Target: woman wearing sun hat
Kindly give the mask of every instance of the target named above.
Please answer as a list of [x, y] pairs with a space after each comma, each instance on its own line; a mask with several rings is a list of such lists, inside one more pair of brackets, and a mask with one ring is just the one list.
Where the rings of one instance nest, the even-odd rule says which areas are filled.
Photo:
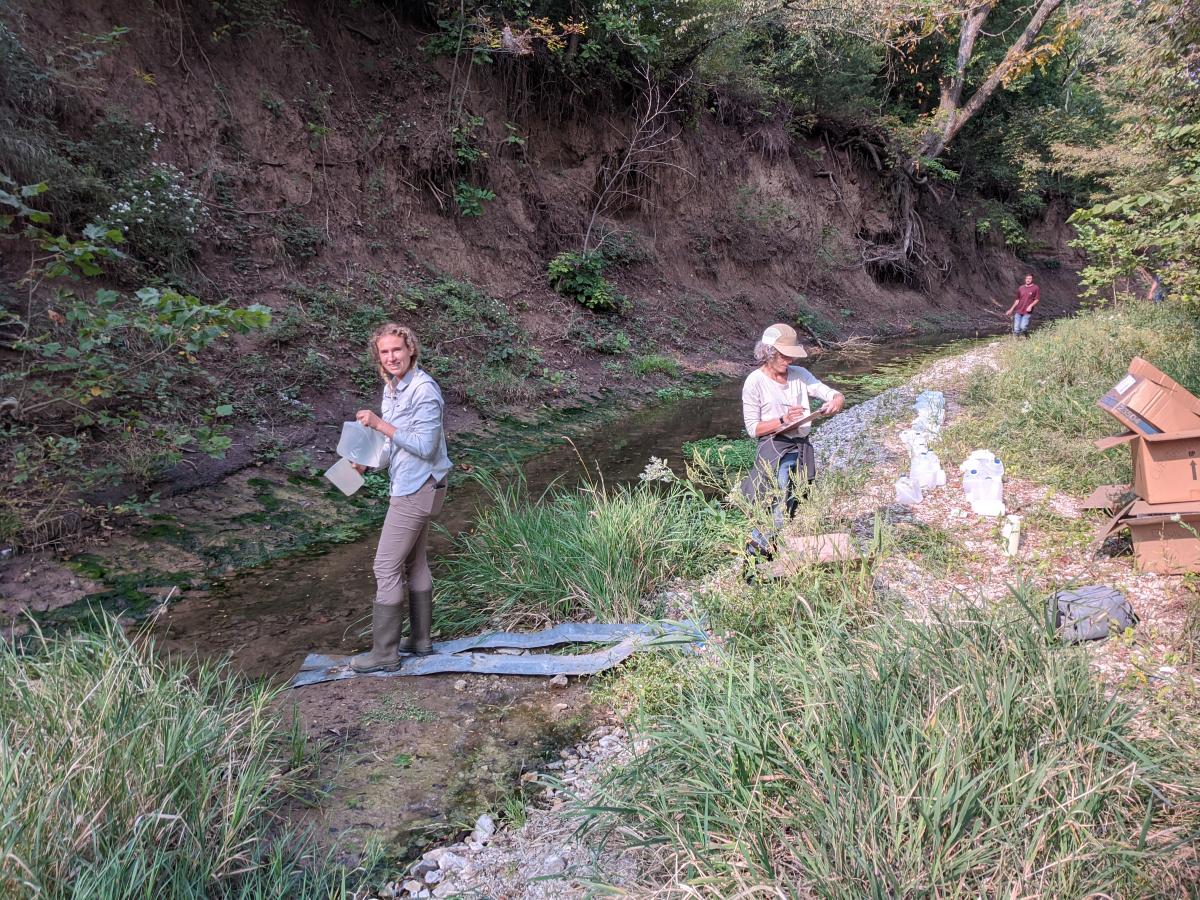
[[[754, 349], [754, 359], [760, 365], [746, 378], [742, 393], [744, 423], [749, 436], [758, 440], [755, 467], [742, 483], [741, 490], [748, 499], [757, 500], [777, 492], [778, 501], [772, 506], [774, 530], [782, 528], [785, 514], [794, 515], [799, 494], [815, 477], [815, 456], [808, 438], [811, 418], [835, 414], [844, 407], [844, 396], [839, 392], [824, 384], [805, 368], [792, 363], [807, 356], [793, 327], [780, 323], [767, 327]], [[770, 536], [755, 528], [747, 548], [748, 553], [769, 554]], [[812, 407], [813, 398], [824, 402], [814, 414]]]

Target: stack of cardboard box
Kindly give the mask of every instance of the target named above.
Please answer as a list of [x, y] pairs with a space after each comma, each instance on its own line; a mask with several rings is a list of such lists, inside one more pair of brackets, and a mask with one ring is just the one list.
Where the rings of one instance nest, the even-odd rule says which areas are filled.
[[1096, 533], [1099, 542], [1121, 527], [1130, 528], [1137, 568], [1168, 575], [1200, 571], [1200, 400], [1141, 357], [1132, 360], [1126, 377], [1098, 401], [1099, 406], [1131, 430], [1096, 442], [1102, 451], [1127, 443], [1131, 448], [1134, 478], [1131, 486], [1105, 486], [1097, 490], [1084, 506], [1113, 510], [1113, 516]]

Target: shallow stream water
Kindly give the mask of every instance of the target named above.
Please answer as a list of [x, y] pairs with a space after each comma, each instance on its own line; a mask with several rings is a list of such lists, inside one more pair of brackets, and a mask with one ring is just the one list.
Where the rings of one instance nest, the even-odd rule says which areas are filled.
[[[587, 731], [592, 721], [585, 688], [576, 682], [561, 692], [547, 687], [546, 679], [444, 675], [417, 678], [361, 679], [315, 685], [290, 693], [303, 728], [323, 757], [335, 761], [326, 799], [319, 807], [295, 811], [297, 820], [351, 850], [371, 834], [383, 838], [396, 860], [408, 859], [432, 842], [461, 833], [481, 811], [495, 811], [515, 789], [522, 772], [537, 771], [547, 755]], [[350, 653], [363, 646], [374, 584], [372, 569], [376, 534], [354, 542], [330, 546], [324, 552], [281, 560], [220, 582], [208, 595], [165, 606], [152, 626], [169, 652], [230, 657], [235, 667], [252, 676], [289, 678], [308, 652]], [[631, 481], [642, 472], [650, 456], [665, 458], [680, 472], [683, 442], [717, 435], [742, 436], [741, 378], [717, 383], [709, 395], [662, 402], [612, 418], [569, 443], [564, 440], [504, 471], [512, 478], [519, 471], [534, 497], [553, 483], [577, 483], [586, 465], [592, 479], [600, 472], [608, 483]], [[809, 361], [809, 368], [824, 381], [842, 390], [852, 405], [890, 385], [922, 359], [952, 347], [948, 339], [897, 342], [853, 354], [826, 353]], [[483, 496], [477, 483], [467, 478], [451, 488], [431, 554], [436, 559], [446, 554], [454, 535], [470, 529]], [[498, 461], [515, 448], [495, 447]]]
[[[171, 605], [159, 619], [155, 631], [170, 649], [207, 657], [229, 655], [236, 668], [252, 676], [288, 676], [308, 652], [349, 653], [360, 647], [374, 586], [372, 567], [377, 535], [371, 533], [358, 541], [330, 546], [320, 553], [284, 559], [218, 583], [207, 596]], [[656, 403], [617, 417], [568, 443], [566, 439], [517, 466], [534, 497], [555, 482], [567, 484], [580, 480], [585, 463], [593, 478], [599, 472], [609, 484], [637, 479], [651, 455], [667, 459], [679, 471], [683, 442], [716, 435], [743, 436], [740, 397], [741, 379], [730, 379], [713, 386], [710, 395]], [[947, 346], [949, 338], [927, 338], [872, 346], [863, 353], [823, 353], [807, 361], [814, 374], [846, 393], [849, 404], [868, 398], [886, 384], [886, 377]], [[451, 537], [471, 528], [482, 496], [478, 484], [468, 479], [451, 488], [430, 553], [435, 560], [448, 551]], [[495, 447], [496, 458], [501, 461], [509, 448]]]

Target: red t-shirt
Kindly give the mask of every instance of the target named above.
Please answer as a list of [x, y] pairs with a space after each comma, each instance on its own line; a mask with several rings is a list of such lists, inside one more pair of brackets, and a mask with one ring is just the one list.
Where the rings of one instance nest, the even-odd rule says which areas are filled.
[[1034, 304], [1040, 300], [1040, 288], [1035, 284], [1023, 285], [1018, 288], [1017, 297], [1017, 303], [1014, 311], [1017, 314], [1024, 315], [1029, 314]]

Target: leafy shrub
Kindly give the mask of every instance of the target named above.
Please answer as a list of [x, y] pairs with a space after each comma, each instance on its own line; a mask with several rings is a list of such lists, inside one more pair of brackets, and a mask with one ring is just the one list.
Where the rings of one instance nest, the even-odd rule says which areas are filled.
[[459, 212], [462, 217], [480, 217], [483, 213], [483, 203], [494, 200], [497, 194], [485, 188], [481, 188], [460, 180], [456, 186], [453, 196]]
[[123, 232], [130, 250], [145, 261], [158, 268], [172, 268], [185, 261], [195, 250], [197, 233], [203, 214], [200, 197], [184, 185], [182, 173], [172, 165], [155, 163], [143, 174], [128, 180], [117, 193], [118, 198], [108, 209], [105, 220]]
[[821, 313], [804, 305], [807, 298], [803, 295], [799, 296], [800, 304], [795, 311], [795, 321], [818, 341], [831, 340], [836, 338], [838, 333], [838, 327], [829, 319]]
[[674, 378], [678, 377], [683, 373], [680, 364], [672, 358], [659, 355], [645, 355], [635, 359], [632, 364], [632, 368], [635, 374], [641, 377], [655, 374], [659, 374]]
[[632, 340], [624, 330], [607, 329], [596, 332], [587, 321], [572, 325], [570, 335], [585, 349], [607, 355], [620, 356], [628, 354], [633, 348]]
[[603, 275], [606, 261], [602, 253], [595, 251], [587, 253], [564, 251], [551, 260], [547, 270], [549, 283], [559, 294], [575, 300], [587, 308], [596, 311], [606, 312], [617, 310], [619, 303], [619, 298], [610, 282]]
[[293, 11], [289, 9], [286, 0], [213, 0], [211, 5], [214, 13], [224, 19], [223, 23], [212, 31], [212, 41], [220, 41], [228, 36], [247, 37], [266, 29], [274, 30], [281, 36], [286, 46], [301, 48], [314, 47], [311, 31], [300, 22]]
[[[63, 286], [55, 294], [54, 307], [26, 320], [10, 312], [9, 319], [24, 335], [11, 345], [21, 356], [0, 375], [0, 395], [11, 396], [15, 404], [5, 436], [13, 452], [4, 457], [0, 477], [19, 488], [10, 494], [8, 508], [28, 513], [31, 527], [76, 502], [61, 486], [83, 491], [129, 479], [137, 480], [177, 458], [186, 447], [220, 456], [229, 445], [227, 420], [234, 408], [218, 400], [216, 384], [197, 369], [198, 357], [232, 332], [244, 333], [265, 327], [271, 319], [268, 308], [256, 305], [241, 310], [168, 289], [147, 286], [132, 295], [104, 288], [88, 294]], [[43, 194], [43, 184], [18, 189], [0, 175], [0, 228], [24, 224], [23, 234], [45, 253], [36, 277], [49, 281], [79, 282], [85, 277], [101, 274], [105, 263], [122, 258], [120, 230], [92, 224], [78, 240], [45, 230], [48, 214], [26, 206], [26, 200]], [[134, 435], [141, 440], [135, 452], [129, 442]], [[115, 464], [128, 459], [128, 472]]]
[[316, 256], [325, 242], [325, 232], [318, 226], [306, 224], [297, 212], [292, 212], [284, 215], [274, 228], [275, 235], [281, 241], [288, 256], [297, 261], [304, 261]]
[[451, 145], [456, 161], [464, 166], [468, 166], [487, 158], [487, 153], [475, 145], [475, 133], [484, 123], [484, 118], [477, 116], [465, 116], [460, 122], [451, 128]]

